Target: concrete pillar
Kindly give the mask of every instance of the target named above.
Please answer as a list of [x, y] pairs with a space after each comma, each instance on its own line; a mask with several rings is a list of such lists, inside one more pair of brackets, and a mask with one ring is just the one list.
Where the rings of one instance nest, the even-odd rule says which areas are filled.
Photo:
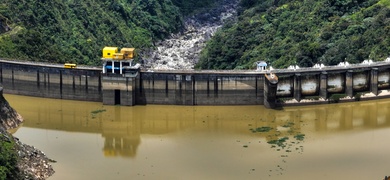
[[272, 74], [269, 77], [266, 73], [265, 75], [264, 82], [264, 106], [267, 108], [272, 108], [272, 109], [276, 108], [277, 104], [276, 103], [276, 95], [277, 89], [278, 79], [276, 75]]
[[195, 80], [193, 76], [191, 75], [186, 75], [185, 78], [185, 82], [184, 80], [185, 86], [185, 99], [184, 104], [187, 105], [195, 105], [195, 101], [194, 101], [195, 96], [194, 92], [195, 94]]
[[39, 90], [40, 84], [40, 74], [38, 69], [37, 72], [37, 86]]
[[60, 96], [62, 100], [63, 90], [63, 74], [62, 70], [59, 71], [60, 75], [59, 73], [60, 77]]
[[175, 80], [176, 80], [175, 95], [175, 100], [177, 105], [179, 105], [183, 104], [182, 96], [183, 94], [182, 90], [183, 88], [182, 79], [184, 79], [183, 75], [176, 75]]
[[327, 99], [328, 98], [327, 94], [328, 96], [327, 89], [327, 84], [328, 78], [327, 71], [326, 73], [325, 71], [321, 73], [320, 76], [320, 97], [325, 98], [323, 99]]
[[218, 77], [217, 75], [214, 80], [214, 96], [217, 97], [218, 97], [219, 90]]
[[106, 67], [105, 67], [107, 62], [105, 61], [103, 62], [102, 73], [105, 74], [106, 72]]
[[346, 73], [346, 74], [345, 78], [346, 76], [345, 92], [347, 96], [352, 97], [353, 97], [353, 70], [348, 70]]
[[114, 75], [114, 61], [110, 61], [112, 62], [112, 72]]
[[299, 103], [301, 99], [302, 86], [301, 88], [301, 74], [297, 73], [296, 75], [295, 73], [294, 80], [294, 95], [295, 101], [296, 99]]
[[119, 66], [120, 70], [120, 74], [122, 74], [122, 61], [120, 61], [120, 68]]
[[131, 106], [135, 105], [135, 83], [136, 81], [134, 77], [126, 77], [126, 81], [125, 79], [126, 85], [126, 90], [122, 90], [120, 94], [120, 100], [121, 98], [120, 105]]
[[370, 86], [370, 90], [373, 94], [378, 95], [378, 68], [372, 68], [371, 73]]

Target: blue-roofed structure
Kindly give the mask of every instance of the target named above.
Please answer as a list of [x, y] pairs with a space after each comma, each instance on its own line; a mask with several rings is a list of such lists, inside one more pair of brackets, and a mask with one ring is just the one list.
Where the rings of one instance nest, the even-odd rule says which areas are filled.
[[256, 63], [257, 67], [257, 71], [262, 71], [266, 69], [267, 65], [268, 64], [264, 61], [257, 61]]

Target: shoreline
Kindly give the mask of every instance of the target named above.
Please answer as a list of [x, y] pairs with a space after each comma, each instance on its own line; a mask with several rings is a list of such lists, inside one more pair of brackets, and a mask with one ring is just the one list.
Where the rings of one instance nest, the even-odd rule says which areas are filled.
[[3, 95], [3, 89], [4, 88], [0, 87], [0, 134], [7, 140], [2, 142], [9, 143], [13, 144], [14, 152], [17, 158], [16, 167], [12, 167], [14, 172], [9, 172], [12, 174], [5, 174], [6, 179], [14, 178], [21, 179], [26, 179], [43, 180], [48, 178], [54, 174], [55, 172], [50, 163], [56, 162], [55, 161], [47, 157], [44, 153], [33, 146], [25, 144], [20, 142], [18, 138], [13, 136], [10, 131], [20, 127], [24, 120], [22, 116], [13, 109]]

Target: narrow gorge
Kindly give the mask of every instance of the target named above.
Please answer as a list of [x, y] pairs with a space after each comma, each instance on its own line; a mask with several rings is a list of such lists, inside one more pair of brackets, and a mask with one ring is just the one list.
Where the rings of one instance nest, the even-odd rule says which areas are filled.
[[201, 50], [205, 47], [206, 43], [223, 24], [229, 21], [234, 21], [237, 16], [236, 11], [239, 0], [223, 0], [217, 5], [209, 8], [205, 8], [196, 14], [185, 19], [184, 24], [184, 30], [180, 33], [171, 35], [171, 38], [165, 40], [157, 43], [155, 49], [142, 54], [145, 68], [153, 70], [189, 70], [194, 69], [194, 65], [198, 62]]

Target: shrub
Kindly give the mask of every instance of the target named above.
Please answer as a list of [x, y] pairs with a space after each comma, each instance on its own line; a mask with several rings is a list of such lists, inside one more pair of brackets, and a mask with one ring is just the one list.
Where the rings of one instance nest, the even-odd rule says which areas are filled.
[[338, 103], [340, 99], [346, 97], [346, 94], [332, 94], [329, 99], [330, 102]]
[[15, 151], [15, 144], [12, 139], [11, 141], [6, 135], [2, 134], [0, 134], [0, 180], [11, 179], [16, 179], [17, 175], [17, 170], [18, 170], [16, 165], [17, 163], [17, 155]]
[[360, 101], [361, 99], [362, 94], [361, 93], [357, 93], [357, 95], [356, 93], [354, 97], [356, 101]]

